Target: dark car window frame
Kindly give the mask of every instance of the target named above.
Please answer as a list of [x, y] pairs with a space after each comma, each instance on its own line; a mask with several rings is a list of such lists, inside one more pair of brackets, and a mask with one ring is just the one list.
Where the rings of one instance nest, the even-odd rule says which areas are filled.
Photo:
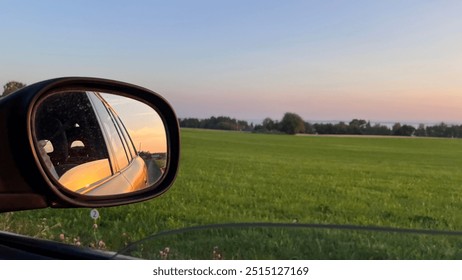
[[118, 115], [115, 115], [117, 123], [119, 124], [121, 130], [123, 135], [126, 140], [128, 148], [133, 158], [136, 158], [138, 156], [138, 152], [134, 144], [132, 139], [129, 134], [124, 124]]
[[121, 124], [121, 120], [120, 119], [114, 110], [103, 99], [103, 103], [107, 106], [106, 107], [109, 113], [112, 117], [115, 125], [118, 131], [126, 150], [128, 158], [129, 158], [129, 162], [132, 162], [136, 156], [136, 153], [131, 149], [130, 148], [130, 144], [133, 145], [132, 142], [127, 139], [128, 138], [126, 132]]
[[[107, 105], [100, 96], [96, 93], [90, 92], [86, 92], [92, 104], [104, 135], [110, 156], [110, 161], [112, 162], [112, 166], [114, 166], [114, 174], [121, 171], [129, 166], [131, 162], [127, 152], [127, 148], [124, 143], [120, 134], [120, 131], [117, 126], [114, 120], [112, 115], [109, 111]], [[115, 131], [117, 135], [113, 141], [118, 141], [122, 148], [124, 156], [121, 157], [124, 158], [124, 162], [120, 162], [120, 159], [116, 152], [112, 142], [110, 139], [109, 133], [105, 124], [107, 116], [111, 120], [109, 123]], [[105, 116], [101, 115], [105, 113]], [[126, 164], [124, 163], [126, 159]]]

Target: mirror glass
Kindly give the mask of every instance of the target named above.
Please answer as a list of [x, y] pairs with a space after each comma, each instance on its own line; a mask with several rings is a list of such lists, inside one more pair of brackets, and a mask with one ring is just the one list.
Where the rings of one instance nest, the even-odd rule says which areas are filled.
[[122, 194], [137, 191], [153, 185], [162, 178], [166, 165], [168, 147], [165, 126], [159, 114], [152, 108], [143, 102], [120, 95], [115, 94], [83, 90], [77, 91], [73, 90], [53, 93], [42, 100], [37, 106], [33, 116], [34, 120], [33, 125], [35, 144], [44, 166], [55, 179], [65, 188], [70, 191], [89, 196]]

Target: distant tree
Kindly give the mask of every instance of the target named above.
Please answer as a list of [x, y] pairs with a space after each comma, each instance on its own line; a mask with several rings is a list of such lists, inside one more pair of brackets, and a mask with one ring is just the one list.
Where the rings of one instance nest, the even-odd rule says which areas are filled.
[[399, 135], [399, 131], [401, 128], [401, 124], [399, 122], [395, 123], [392, 127], [392, 134], [395, 135]]
[[195, 128], [199, 128], [200, 126], [200, 120], [196, 118], [184, 118], [186, 119], [181, 119], [180, 118], [179, 123], [181, 127]]
[[268, 117], [264, 119], [262, 123], [263, 128], [267, 130], [267, 131], [271, 131], [275, 129], [276, 129], [275, 124], [275, 122], [270, 118]]
[[305, 133], [309, 134], [313, 134], [315, 133], [315, 129], [313, 125], [309, 122], [306, 122], [304, 123], [305, 127]]
[[3, 89], [4, 89], [1, 97], [4, 97], [13, 92], [26, 86], [26, 84], [20, 82], [14, 81], [9, 81], [11, 82], [7, 82], [3, 87]]
[[418, 128], [415, 131], [414, 135], [416, 136], [423, 137], [427, 136], [426, 128], [424, 124], [419, 124]]
[[303, 119], [298, 115], [294, 113], [285, 113], [284, 117], [283, 118], [280, 123], [280, 130], [285, 133], [289, 134], [304, 133], [305, 131], [305, 125]]
[[237, 125], [238, 125], [237, 129], [242, 131], [243, 130], [250, 130], [250, 126], [247, 121], [239, 120], [238, 122], [237, 120]]
[[393, 127], [393, 135], [402, 136], [410, 136], [414, 135], [415, 130], [416, 130], [413, 126], [409, 125], [402, 125], [398, 123], [396, 123]]
[[432, 137], [449, 137], [448, 129], [448, 125], [443, 122], [440, 123], [440, 124], [432, 126], [428, 126], [426, 130], [427, 132], [427, 136]]
[[375, 124], [371, 127], [368, 130], [367, 134], [372, 135], [391, 135], [392, 132], [390, 128], [384, 125], [378, 123], [376, 124]]
[[313, 126], [315, 130], [315, 133], [320, 134], [335, 134], [335, 129], [333, 124], [329, 123], [324, 123], [326, 124], [320, 123], [315, 123]]
[[453, 126], [452, 126], [455, 139], [456, 138], [462, 138], [462, 125], [455, 125]]
[[410, 125], [403, 125], [400, 130], [400, 135], [405, 136], [413, 136], [416, 129], [414, 129], [416, 128]]
[[335, 125], [334, 125], [333, 129], [334, 129], [333, 133], [336, 134], [347, 134], [349, 130], [349, 125], [342, 121]]
[[349, 124], [349, 133], [352, 134], [364, 134], [367, 122], [365, 120], [359, 119], [353, 119]]
[[258, 124], [256, 125], [254, 125], [253, 132], [267, 132], [267, 130], [262, 126], [264, 125]]
[[221, 116], [217, 117], [211, 116], [213, 117], [205, 119], [189, 118], [179, 119], [180, 127], [191, 128], [204, 128], [209, 129], [232, 130], [240, 130], [238, 131], [246, 130], [250, 130], [250, 126], [248, 125], [247, 121], [242, 120], [238, 120], [225, 116]]

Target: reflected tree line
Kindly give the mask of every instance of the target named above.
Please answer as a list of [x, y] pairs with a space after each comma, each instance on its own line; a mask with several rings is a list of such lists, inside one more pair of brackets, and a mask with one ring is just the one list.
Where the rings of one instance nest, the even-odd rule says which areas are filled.
[[462, 138], [462, 125], [450, 125], [443, 122], [435, 125], [428, 125], [422, 124], [415, 126], [398, 122], [391, 126], [389, 126], [378, 123], [371, 124], [371, 122], [363, 119], [354, 119], [349, 122], [328, 123], [322, 122], [313, 123], [304, 121], [300, 116], [294, 113], [286, 113], [281, 120], [276, 120], [269, 118], [265, 118], [261, 124], [255, 125], [246, 121], [223, 116], [203, 119], [193, 118], [187, 118], [179, 119], [180, 126], [186, 128], [196, 128], [226, 130], [245, 131], [257, 133], [288, 134], [308, 134], [331, 135], [365, 135], [398, 136], [440, 137], [451, 138]]

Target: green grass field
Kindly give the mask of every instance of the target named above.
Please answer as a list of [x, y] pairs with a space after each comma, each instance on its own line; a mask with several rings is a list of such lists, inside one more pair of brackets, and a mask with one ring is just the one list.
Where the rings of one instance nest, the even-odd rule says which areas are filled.
[[[88, 209], [47, 209], [4, 214], [0, 219], [0, 229], [59, 241], [64, 236], [64, 242], [73, 243], [77, 240], [84, 246], [95, 245], [100, 239], [105, 242], [107, 249], [116, 250], [131, 242], [164, 230], [215, 223], [242, 222], [326, 223], [364, 225], [422, 229], [462, 230], [462, 139], [338, 137], [271, 135], [184, 129], [182, 133], [182, 155], [180, 172], [173, 188], [160, 198], [143, 203], [112, 208], [100, 209], [101, 217], [95, 230]], [[214, 246], [227, 259], [293, 259], [446, 259], [462, 259], [462, 237], [434, 236], [407, 234], [311, 229], [255, 229], [218, 229], [198, 231], [159, 238], [145, 243], [134, 251], [134, 255], [149, 258], [159, 258], [159, 251], [166, 247], [171, 248], [167, 258], [200, 259], [212, 258]]]

